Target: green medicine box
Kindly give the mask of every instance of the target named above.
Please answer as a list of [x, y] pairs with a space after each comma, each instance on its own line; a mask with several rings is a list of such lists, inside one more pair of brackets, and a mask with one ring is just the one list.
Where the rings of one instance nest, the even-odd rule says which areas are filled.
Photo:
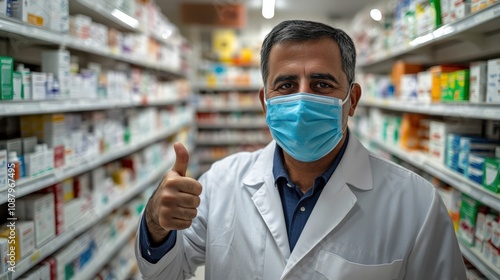
[[487, 189], [493, 192], [498, 193], [500, 192], [500, 159], [498, 158], [486, 158], [484, 163], [483, 170], [483, 186]]
[[469, 89], [470, 71], [468, 70], [462, 70], [454, 72], [455, 76], [455, 86], [454, 90], [453, 99], [455, 101], [468, 101], [469, 99]]
[[446, 102], [453, 102], [454, 100], [453, 95], [454, 97], [455, 83], [456, 77], [455, 72], [452, 72], [448, 73], [442, 73], [441, 76], [441, 101]]
[[1, 70], [0, 77], [0, 100], [12, 100], [13, 98], [13, 66], [14, 62], [12, 57], [10, 57], [0, 56], [0, 72]]

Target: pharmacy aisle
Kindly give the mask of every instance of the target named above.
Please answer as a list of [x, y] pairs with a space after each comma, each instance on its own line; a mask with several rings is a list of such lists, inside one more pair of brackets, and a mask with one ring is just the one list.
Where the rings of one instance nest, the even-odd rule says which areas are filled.
[[364, 29], [353, 30], [359, 52], [358, 76], [364, 91], [356, 117], [351, 122], [351, 129], [372, 151], [415, 171], [435, 185], [447, 207], [454, 223], [461, 249], [467, 265], [469, 279], [500, 279], [500, 79], [500, 36], [500, 4], [493, 1], [416, 1], [385, 1], [378, 6], [384, 16], [384, 20], [377, 22], [370, 18], [368, 10], [356, 16], [353, 26], [370, 26]]
[[95, 279], [131, 279], [137, 272], [133, 249], [133, 242], [140, 213], [165, 171], [171, 167], [175, 159], [172, 143], [182, 141], [190, 151], [194, 149], [194, 111], [189, 102], [191, 90], [187, 77], [190, 70], [185, 54], [190, 48], [175, 26], [168, 21], [154, 2], [128, 0], [122, 1], [55, 0], [49, 1], [12, 0], [0, 2], [0, 85], [0, 279]]

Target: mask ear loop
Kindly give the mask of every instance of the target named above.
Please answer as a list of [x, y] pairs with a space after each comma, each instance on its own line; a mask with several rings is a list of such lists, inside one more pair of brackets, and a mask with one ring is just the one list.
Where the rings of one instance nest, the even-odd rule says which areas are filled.
[[[343, 107], [343, 106], [349, 99], [350, 101], [350, 94], [354, 83], [351, 83], [349, 86], [349, 88], [346, 99], [343, 100], [341, 104], [342, 109]], [[347, 130], [348, 126], [346, 124], [345, 129], [342, 130], [342, 134], [345, 135], [345, 133]], [[342, 111], [343, 113], [343, 108]]]

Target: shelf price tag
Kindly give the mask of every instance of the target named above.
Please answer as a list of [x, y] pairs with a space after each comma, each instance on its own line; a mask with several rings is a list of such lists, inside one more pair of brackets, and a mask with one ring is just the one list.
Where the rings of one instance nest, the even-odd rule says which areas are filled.
[[32, 264], [33, 263], [37, 262], [40, 258], [41, 254], [39, 250], [37, 250], [30, 256], [30, 260]]

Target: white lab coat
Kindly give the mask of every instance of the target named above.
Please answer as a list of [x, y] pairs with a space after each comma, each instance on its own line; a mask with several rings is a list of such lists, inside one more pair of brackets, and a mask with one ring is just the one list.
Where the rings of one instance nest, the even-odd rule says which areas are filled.
[[203, 188], [198, 215], [190, 228], [178, 233], [175, 247], [156, 264], [151, 264], [141, 257], [138, 240], [135, 249], [140, 271], [145, 279], [188, 279], [199, 265], [205, 264], [205, 276], [207, 280], [278, 279], [332, 279], [339, 280], [374, 279], [378, 280], [389, 279], [440, 280], [465, 279], [465, 271], [461, 254], [449, 216], [435, 189], [429, 182], [415, 174], [393, 163], [370, 154], [352, 134], [343, 158], [322, 192], [293, 251], [290, 252], [280, 196], [274, 182], [272, 171], [275, 142], [256, 152], [236, 154], [216, 163], [199, 180]]

